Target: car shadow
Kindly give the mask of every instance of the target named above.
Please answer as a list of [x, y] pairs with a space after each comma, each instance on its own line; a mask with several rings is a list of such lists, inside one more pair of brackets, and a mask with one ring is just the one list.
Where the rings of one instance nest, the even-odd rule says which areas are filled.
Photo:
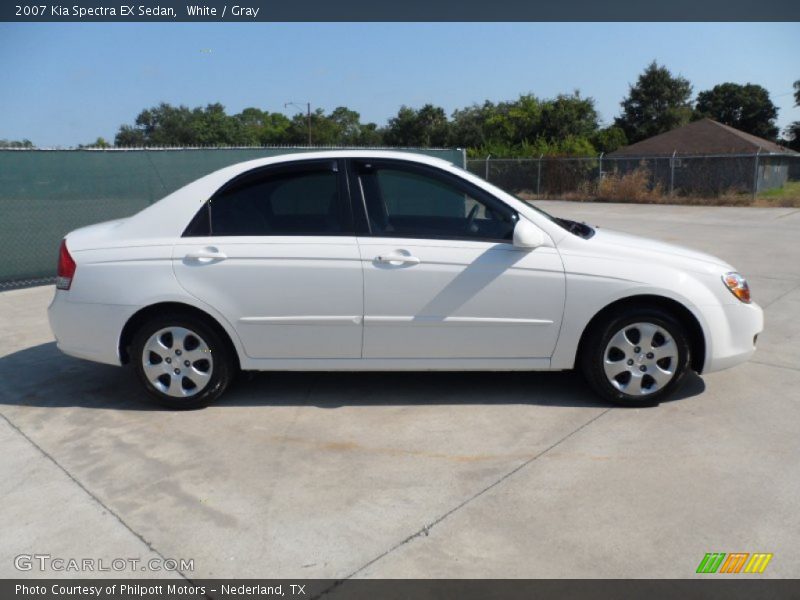
[[[524, 404], [558, 407], [588, 407], [611, 406], [596, 397], [576, 372], [248, 372], [242, 374], [218, 402], [217, 406], [311, 406], [334, 409], [341, 406], [402, 405], [480, 405]], [[141, 411], [164, 410], [149, 400], [142, 390], [131, 369], [98, 364], [65, 356], [52, 342], [28, 348], [0, 358], [0, 405], [46, 407], [75, 407]], [[701, 395], [705, 388], [702, 378], [691, 372], [683, 385], [666, 403]]]

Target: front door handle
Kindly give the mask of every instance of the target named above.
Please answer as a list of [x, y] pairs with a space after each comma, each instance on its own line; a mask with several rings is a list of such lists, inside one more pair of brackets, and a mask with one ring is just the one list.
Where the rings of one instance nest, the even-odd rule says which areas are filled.
[[213, 247], [208, 247], [189, 252], [186, 255], [186, 259], [195, 260], [199, 262], [210, 262], [223, 260], [227, 258], [226, 254]]
[[379, 263], [395, 265], [410, 264], [420, 264], [420, 259], [409, 254], [391, 253], [390, 254], [377, 256], [374, 260]]

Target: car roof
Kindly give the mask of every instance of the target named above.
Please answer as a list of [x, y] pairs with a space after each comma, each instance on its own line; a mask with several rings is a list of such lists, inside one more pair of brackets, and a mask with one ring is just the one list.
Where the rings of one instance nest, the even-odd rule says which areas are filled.
[[410, 151], [396, 150], [364, 149], [338, 149], [334, 150], [311, 150], [304, 152], [293, 152], [245, 161], [227, 166], [219, 171], [225, 171], [228, 177], [251, 169], [269, 165], [296, 161], [318, 159], [352, 158], [395, 159], [441, 167], [448, 167], [459, 166], [447, 160]]

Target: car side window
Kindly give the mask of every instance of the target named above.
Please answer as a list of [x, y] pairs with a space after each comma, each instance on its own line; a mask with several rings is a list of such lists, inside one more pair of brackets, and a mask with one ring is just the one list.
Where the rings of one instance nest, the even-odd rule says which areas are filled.
[[365, 161], [356, 165], [372, 235], [387, 237], [404, 237], [501, 241], [511, 241], [517, 218], [515, 211], [490, 196], [468, 186], [463, 186], [448, 178], [437, 176], [433, 170], [401, 165], [373, 163]]
[[284, 170], [269, 170], [235, 180], [215, 195], [205, 207], [205, 215], [200, 211], [183, 235], [244, 236], [337, 235], [351, 234], [340, 192], [338, 173], [328, 167], [315, 165], [302, 168], [291, 168]]

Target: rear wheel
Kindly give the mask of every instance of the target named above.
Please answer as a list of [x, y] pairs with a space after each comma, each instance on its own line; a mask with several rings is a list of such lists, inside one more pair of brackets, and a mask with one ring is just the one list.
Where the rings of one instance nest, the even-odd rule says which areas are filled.
[[654, 308], [626, 310], [624, 314], [613, 315], [590, 332], [582, 348], [581, 367], [585, 377], [595, 391], [606, 400], [625, 406], [646, 406], [656, 404], [676, 389], [687, 371], [691, 352], [683, 325], [668, 313]]
[[217, 331], [202, 320], [192, 316], [176, 314], [159, 316], [147, 322], [134, 336], [131, 354], [137, 375], [150, 396], [164, 406], [174, 409], [187, 409], [203, 407], [217, 399], [228, 386], [234, 371], [233, 359], [225, 341]]

